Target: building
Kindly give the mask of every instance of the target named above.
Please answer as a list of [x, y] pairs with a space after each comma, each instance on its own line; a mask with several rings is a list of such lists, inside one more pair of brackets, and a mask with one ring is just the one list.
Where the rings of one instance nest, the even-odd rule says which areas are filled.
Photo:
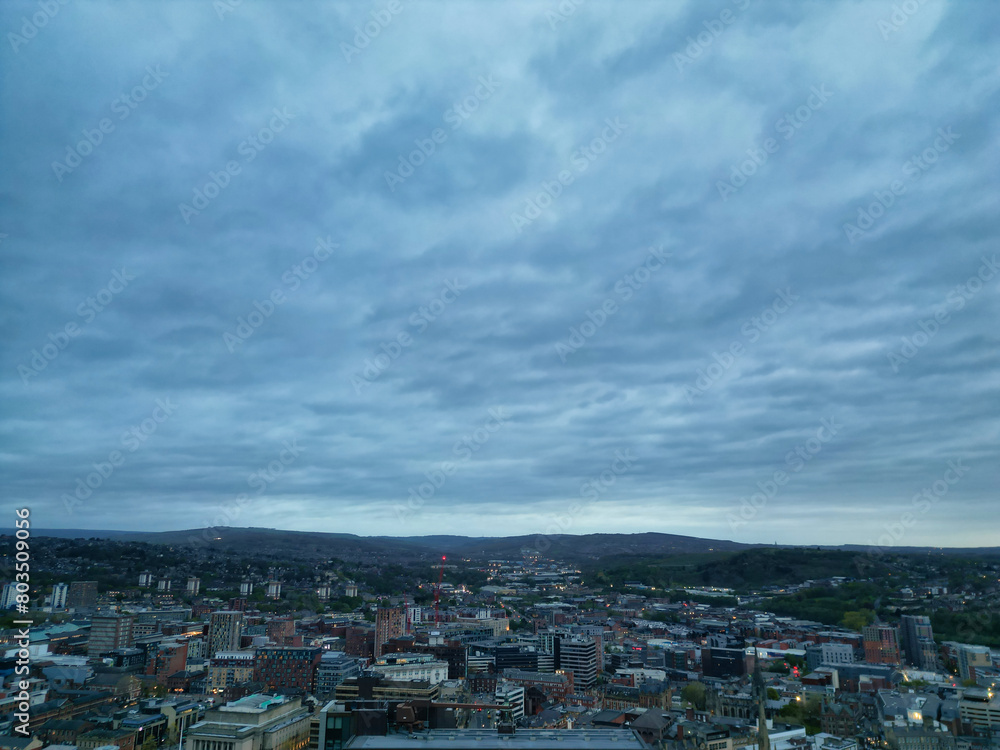
[[502, 681], [497, 686], [495, 692], [495, 699], [498, 704], [505, 704], [511, 706], [511, 719], [515, 721], [523, 718], [525, 714], [525, 687]]
[[254, 680], [263, 683], [267, 691], [278, 690], [298, 689], [306, 692], [313, 692], [315, 677], [322, 653], [321, 648], [307, 647], [265, 647], [257, 650], [255, 659]]
[[17, 603], [16, 598], [18, 592], [17, 585], [14, 581], [3, 585], [2, 593], [0, 596], [0, 610], [9, 610], [14, 608]]
[[222, 693], [228, 688], [253, 680], [255, 665], [255, 650], [246, 650], [244, 651], [220, 651], [210, 658], [206, 688], [210, 693]]
[[962, 721], [972, 724], [977, 730], [995, 730], [1000, 728], [1000, 695], [996, 695], [983, 688], [971, 688], [966, 690], [959, 702], [959, 710]]
[[309, 741], [309, 713], [298, 698], [253, 694], [206, 712], [204, 720], [192, 725], [184, 736], [185, 750], [305, 750]]
[[360, 675], [361, 669], [359, 661], [343, 652], [333, 651], [322, 654], [316, 673], [315, 694], [321, 697], [331, 696], [335, 693], [336, 687], [346, 679]]
[[992, 665], [989, 647], [964, 644], [958, 644], [957, 649], [957, 661], [960, 677], [964, 680], [976, 680], [976, 670], [989, 669]]
[[310, 746], [316, 750], [343, 750], [345, 744], [352, 735], [352, 716], [345, 704], [330, 700], [319, 712], [318, 723], [318, 731], [315, 743]]
[[272, 599], [280, 599], [281, 595], [281, 589], [282, 585], [280, 582], [272, 580], [268, 583], [266, 597]]
[[228, 610], [222, 610], [211, 613], [210, 617], [206, 655], [210, 658], [219, 652], [228, 651], [237, 651], [240, 645], [240, 638], [243, 622], [243, 612]]
[[898, 632], [896, 628], [890, 625], [877, 623], [872, 625], [864, 626], [862, 630], [863, 642], [866, 662], [873, 664], [886, 664], [899, 665], [901, 661]]
[[380, 676], [348, 678], [335, 688], [335, 700], [339, 702], [351, 702], [359, 700], [393, 701], [422, 700], [435, 701], [440, 699], [441, 685], [418, 681], [399, 682], [387, 680]]
[[833, 666], [854, 663], [854, 648], [850, 644], [838, 643], [825, 643], [806, 647], [806, 659], [808, 671], [812, 671], [821, 666]]
[[249, 597], [253, 592], [253, 585], [252, 581], [248, 580], [243, 580], [240, 585], [240, 597]]
[[188, 641], [166, 641], [157, 645], [155, 650], [151, 651], [147, 662], [145, 674], [155, 676], [157, 684], [166, 684], [167, 678], [174, 674], [185, 670], [188, 654]]
[[551, 673], [534, 672], [510, 669], [503, 672], [503, 679], [509, 683], [521, 686], [527, 689], [534, 687], [543, 693], [547, 699], [556, 703], [564, 703], [575, 691], [573, 676], [571, 672], [560, 671]]
[[638, 733], [630, 729], [576, 729], [569, 731], [518, 728], [513, 734], [502, 734], [490, 729], [434, 729], [429, 731], [410, 734], [394, 734], [383, 736], [355, 736], [344, 744], [345, 750], [443, 750], [469, 748], [480, 750], [647, 750], [647, 746]]
[[53, 611], [65, 609], [66, 605], [69, 587], [67, 583], [58, 583], [53, 586], [53, 589], [51, 599], [51, 607]]
[[934, 640], [931, 622], [928, 616], [903, 615], [901, 619], [901, 631], [903, 652], [909, 664], [922, 670], [935, 671], [937, 664], [937, 647]]
[[200, 579], [196, 577], [190, 577], [187, 579], [186, 590], [186, 595], [191, 597], [198, 596], [200, 589]]
[[584, 690], [592, 688], [596, 685], [598, 658], [598, 645], [594, 639], [585, 637], [575, 637], [567, 638], [563, 637], [556, 640], [555, 669], [572, 672], [574, 684], [577, 690]]
[[402, 608], [378, 607], [376, 614], [375, 637], [375, 658], [381, 657], [385, 652], [384, 646], [389, 640], [403, 636], [405, 627], [405, 616]]
[[437, 660], [431, 654], [423, 653], [392, 653], [382, 657], [370, 666], [370, 670], [388, 679], [401, 681], [408, 680], [425, 680], [433, 684], [441, 682], [448, 678], [449, 664], [445, 661]]
[[140, 573], [138, 583], [139, 587], [146, 588], [152, 585], [153, 578], [153, 574], [148, 571], [144, 571]]
[[162, 593], [169, 593], [172, 588], [172, 580], [168, 578], [160, 578], [157, 583], [157, 590]]
[[131, 615], [95, 615], [91, 620], [91, 627], [87, 650], [87, 656], [98, 657], [108, 652], [132, 647], [134, 643], [133, 626], [135, 618]]
[[83, 609], [96, 607], [98, 595], [97, 585], [97, 581], [74, 581], [70, 583], [67, 594], [66, 607], [70, 609]]

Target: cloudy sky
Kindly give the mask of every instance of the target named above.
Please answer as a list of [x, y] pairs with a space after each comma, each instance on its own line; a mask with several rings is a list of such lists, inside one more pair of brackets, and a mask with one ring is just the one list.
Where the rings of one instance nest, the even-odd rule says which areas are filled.
[[158, 530], [227, 525], [381, 534], [659, 531], [751, 542], [994, 545], [1000, 531], [1000, 327], [998, 16], [993, 2], [711, 0], [707, 2], [300, 2], [296, 1], [3, 2], [0, 173], [2, 468], [6, 506], [31, 508], [36, 527]]

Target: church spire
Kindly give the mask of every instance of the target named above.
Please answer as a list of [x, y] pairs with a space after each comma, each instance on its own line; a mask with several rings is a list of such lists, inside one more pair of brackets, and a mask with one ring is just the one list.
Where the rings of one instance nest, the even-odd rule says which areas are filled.
[[770, 750], [770, 744], [765, 712], [767, 693], [760, 666], [760, 660], [756, 646], [754, 652], [754, 665], [752, 681], [752, 692], [758, 706], [758, 750]]

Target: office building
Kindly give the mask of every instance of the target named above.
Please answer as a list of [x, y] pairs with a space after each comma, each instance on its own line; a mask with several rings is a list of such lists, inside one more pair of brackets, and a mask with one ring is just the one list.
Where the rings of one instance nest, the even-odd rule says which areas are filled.
[[70, 609], [86, 609], [96, 607], [98, 595], [97, 585], [97, 581], [74, 581], [70, 583], [67, 594], [66, 607]]
[[303, 750], [308, 746], [309, 736], [310, 714], [298, 698], [254, 694], [206, 712], [204, 720], [196, 723], [190, 727], [184, 736], [185, 750]]
[[385, 652], [385, 645], [390, 639], [404, 636], [405, 622], [404, 611], [400, 608], [378, 607], [376, 614], [375, 637], [375, 658], [381, 657]]
[[579, 690], [585, 690], [596, 686], [598, 658], [598, 644], [593, 638], [575, 636], [570, 638], [562, 637], [556, 641], [555, 669], [572, 672], [575, 686]]
[[321, 648], [307, 647], [264, 647], [257, 650], [255, 662], [254, 680], [262, 682], [268, 691], [298, 689], [308, 692], [313, 692], [315, 677], [322, 653]]
[[935, 643], [930, 619], [926, 616], [908, 615], [903, 615], [901, 619], [901, 632], [903, 652], [909, 664], [919, 669], [933, 671], [937, 664], [937, 647]]
[[225, 651], [235, 651], [239, 649], [244, 616], [242, 612], [229, 610], [222, 610], [211, 613], [210, 617], [206, 655], [210, 658], [217, 653]]
[[525, 708], [525, 687], [504, 681], [498, 683], [495, 692], [496, 704], [505, 704], [511, 706], [511, 718], [515, 721], [524, 718]]
[[343, 652], [332, 651], [323, 653], [317, 668], [315, 687], [316, 696], [323, 697], [332, 696], [335, 692], [337, 686], [347, 679], [360, 675], [361, 670], [359, 661]]
[[92, 617], [87, 652], [88, 656], [97, 657], [116, 650], [129, 648], [134, 645], [133, 624], [135, 618], [131, 615], [103, 615]]
[[879, 623], [862, 627], [862, 633], [865, 656], [865, 661], [872, 664], [886, 664], [899, 665], [901, 661], [898, 632], [896, 628], [889, 625]]

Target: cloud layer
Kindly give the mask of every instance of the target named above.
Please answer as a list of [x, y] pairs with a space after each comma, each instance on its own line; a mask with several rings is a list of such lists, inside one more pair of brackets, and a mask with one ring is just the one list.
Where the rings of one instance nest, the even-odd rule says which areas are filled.
[[899, 2], [422, 2], [52, 2], [4, 2], [0, 230], [0, 314], [4, 330], [0, 391], [7, 408], [0, 459], [9, 501], [32, 508], [36, 527], [154, 529], [230, 524], [375, 534], [659, 531], [762, 542], [862, 543], [890, 533], [898, 544], [984, 545], [997, 539], [1000, 283], [997, 16], [991, 3]]

